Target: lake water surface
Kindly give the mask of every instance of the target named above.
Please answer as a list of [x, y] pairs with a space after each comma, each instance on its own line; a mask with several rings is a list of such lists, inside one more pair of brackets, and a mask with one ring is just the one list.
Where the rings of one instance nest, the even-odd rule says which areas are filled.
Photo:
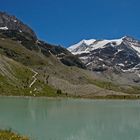
[[140, 140], [140, 101], [138, 100], [133, 101], [129, 100], [124, 101], [122, 100], [101, 100], [67, 99], [57, 99], [35, 98], [22, 98], [4, 97], [0, 97], [0, 129], [6, 129], [10, 128], [15, 131], [21, 134], [29, 136], [34, 140]]

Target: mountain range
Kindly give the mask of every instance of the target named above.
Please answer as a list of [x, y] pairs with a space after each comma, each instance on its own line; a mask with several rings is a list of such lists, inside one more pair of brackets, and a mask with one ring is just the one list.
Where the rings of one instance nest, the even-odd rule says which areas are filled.
[[128, 36], [125, 36], [119, 39], [109, 40], [97, 40], [93, 39], [87, 40], [83, 40], [76, 44], [69, 47], [68, 50], [73, 53], [73, 54], [78, 56], [88, 69], [94, 72], [101, 73], [105, 73], [110, 72], [110, 74], [115, 73], [119, 75], [121, 74], [124, 75], [129, 74], [127, 75], [132, 75], [130, 81], [129, 79], [125, 82], [129, 81], [130, 82], [131, 81], [135, 83], [139, 83], [140, 81], [140, 41]]
[[101, 98], [112, 98], [117, 97], [122, 98], [139, 97], [140, 89], [139, 85], [140, 83], [140, 41], [128, 36], [122, 37], [121, 39], [109, 40], [99, 40], [93, 39], [87, 40], [83, 40], [76, 44], [71, 46], [67, 49], [57, 45], [50, 44], [41, 40], [39, 40], [36, 34], [29, 26], [25, 24], [14, 16], [12, 16], [4, 12], [0, 12], [0, 95], [44, 96], [70, 96], [74, 97]]

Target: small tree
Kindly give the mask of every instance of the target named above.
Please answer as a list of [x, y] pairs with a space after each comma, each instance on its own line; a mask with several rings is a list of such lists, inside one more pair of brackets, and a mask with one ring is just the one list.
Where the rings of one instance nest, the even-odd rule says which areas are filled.
[[58, 96], [59, 95], [63, 93], [62, 92], [59, 88], [57, 91]]

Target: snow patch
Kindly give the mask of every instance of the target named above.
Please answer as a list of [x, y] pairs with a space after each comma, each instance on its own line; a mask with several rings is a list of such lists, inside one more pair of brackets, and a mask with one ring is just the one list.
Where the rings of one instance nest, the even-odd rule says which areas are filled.
[[93, 39], [87, 40], [83, 40], [76, 44], [71, 46], [68, 48], [67, 49], [71, 52], [76, 55], [76, 54], [89, 53], [91, 51], [101, 48], [105, 48], [108, 43], [111, 43], [113, 47], [114, 46], [117, 46], [121, 44], [123, 40], [122, 41], [122, 37], [121, 39], [107, 40], [100, 40], [102, 41]]
[[6, 26], [4, 27], [0, 27], [0, 30], [8, 30], [8, 27]]
[[22, 33], [22, 30], [19, 30], [20, 33]]
[[114, 40], [106, 40], [98, 41], [97, 44], [93, 44], [91, 49], [89, 48], [87, 48], [91, 50], [89, 51], [91, 51], [101, 48], [105, 48], [108, 43], [113, 43], [114, 41], [115, 45], [112, 46], [115, 46], [120, 45], [122, 43], [122, 39], [116, 39]]
[[138, 52], [138, 56], [140, 57], [140, 47], [135, 46], [131, 44], [131, 47]]
[[83, 56], [85, 57], [80, 57], [81, 60], [85, 60], [89, 58], [90, 57]]
[[138, 72], [137, 76], [140, 78], [140, 74]]
[[122, 63], [120, 63], [116, 65], [124, 67], [125, 65]]
[[81, 51], [77, 52], [72, 52], [72, 54], [77, 55], [77, 54], [81, 54], [85, 53], [86, 54], [91, 52], [89, 51]]
[[132, 72], [136, 71], [140, 69], [140, 63], [138, 64], [132, 68], [125, 70], [122, 69], [123, 72]]
[[88, 46], [95, 42], [96, 40], [95, 39], [85, 40], [85, 39], [76, 44], [69, 47], [68, 50], [70, 51], [74, 51], [75, 49], [83, 44], [87, 45]]
[[92, 62], [90, 62], [85, 65], [88, 66], [92, 64]]
[[103, 59], [99, 58], [100, 61], [103, 61]]
[[116, 56], [119, 52], [123, 51], [123, 49], [118, 49], [118, 50], [114, 55]]

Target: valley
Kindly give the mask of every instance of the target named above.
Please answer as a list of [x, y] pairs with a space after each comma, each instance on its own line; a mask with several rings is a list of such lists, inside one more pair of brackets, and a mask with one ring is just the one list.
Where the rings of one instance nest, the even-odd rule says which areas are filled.
[[10, 15], [6, 13], [1, 12], [0, 15], [0, 77], [0, 95], [15, 96], [40, 96], [63, 97], [86, 98], [139, 98], [140, 92], [139, 83], [140, 85], [140, 66], [140, 54], [139, 50], [140, 46], [140, 42], [137, 40], [130, 37], [124, 37], [120, 39], [116, 40], [97, 40], [93, 39], [89, 40], [84, 40], [77, 44], [72, 46], [67, 49], [58, 45], [54, 45], [50, 44], [38, 39], [36, 34], [32, 29], [15, 17]]

